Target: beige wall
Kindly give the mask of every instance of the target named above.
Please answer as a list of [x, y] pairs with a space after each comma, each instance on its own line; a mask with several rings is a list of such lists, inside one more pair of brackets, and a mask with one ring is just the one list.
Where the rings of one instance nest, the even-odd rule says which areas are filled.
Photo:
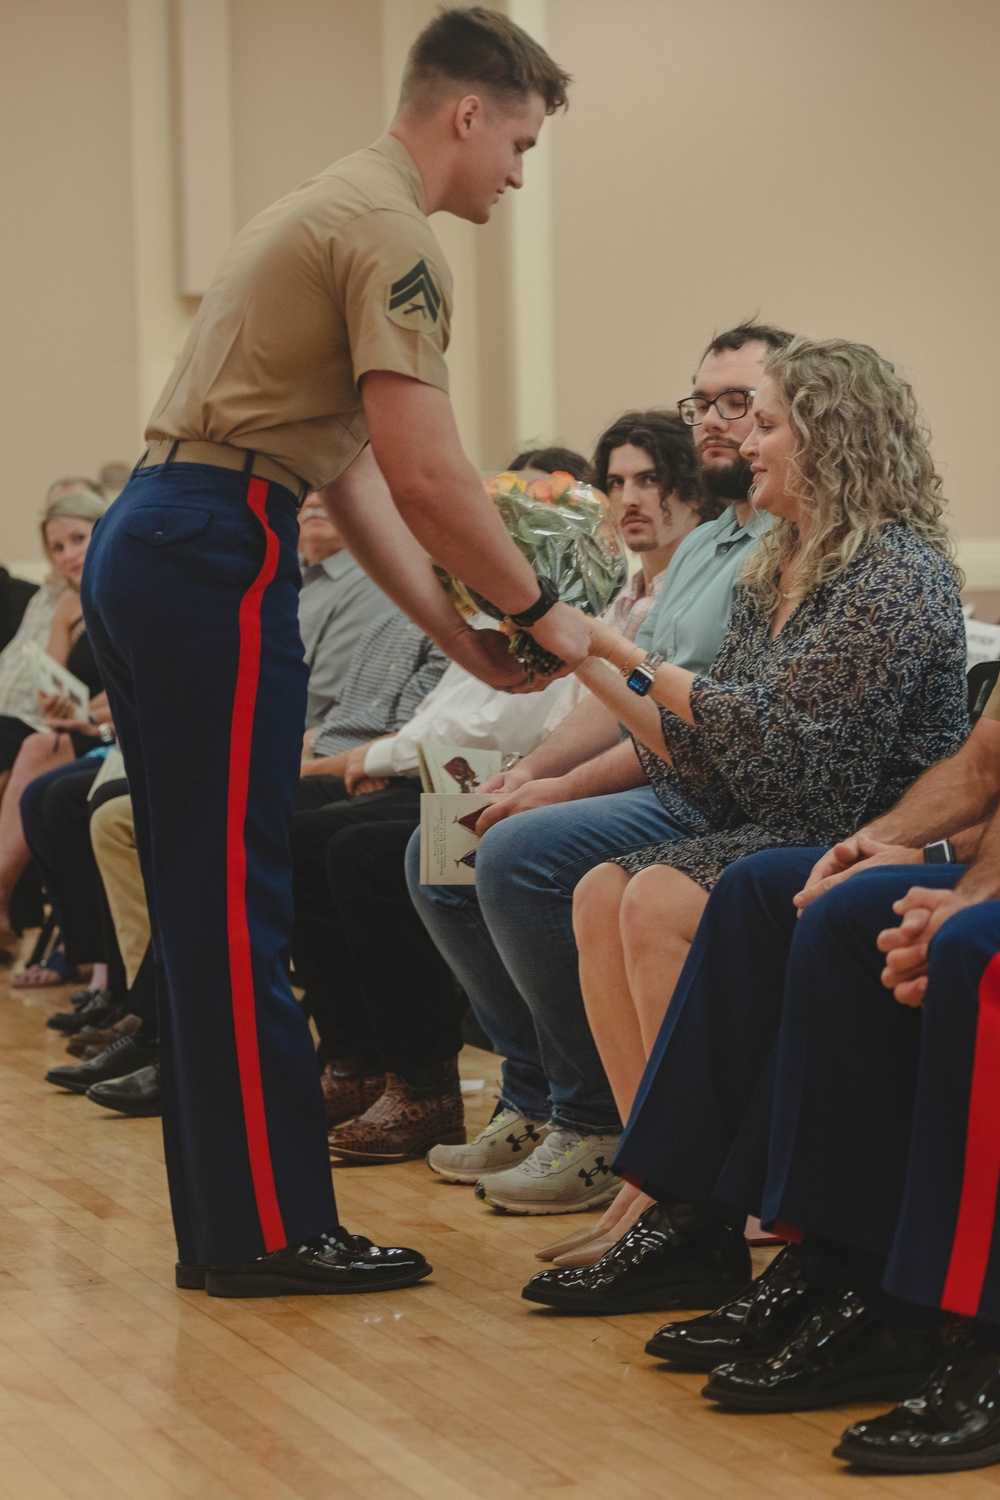
[[[992, 351], [999, 328], [994, 273], [1000, 218], [994, 176], [1000, 130], [992, 71], [1000, 42], [1000, 7], [992, 0], [722, 0], [698, 11], [676, 0], [503, 0], [577, 77], [569, 114], [545, 125], [545, 161], [528, 157], [525, 192], [502, 203], [486, 231], [437, 218], [458, 281], [453, 375], [460, 427], [477, 464], [500, 465], [523, 440], [558, 437], [586, 449], [609, 418], [628, 405], [670, 402], [683, 392], [707, 336], [751, 311], [818, 335], [837, 333], [871, 341], [908, 371], [927, 411], [975, 582], [1000, 584], [1000, 523], [992, 499]], [[0, 557], [28, 557], [34, 546], [33, 515], [50, 478], [137, 452], [140, 418], [161, 385], [196, 304], [178, 295], [177, 78], [169, 40], [179, 0], [0, 0], [0, 187], [7, 225], [0, 279], [0, 390], [6, 446]], [[405, 49], [434, 0], [228, 0], [228, 47], [217, 85], [227, 91], [232, 150], [230, 187], [237, 224], [317, 168], [371, 139], [388, 119]]]
[[0, 9], [0, 195], [3, 223], [0, 258], [0, 430], [3, 440], [0, 558], [31, 556], [36, 546], [35, 519], [49, 481], [64, 474], [93, 473], [105, 460], [129, 457], [135, 447], [134, 397], [136, 354], [132, 247], [126, 11], [125, 0], [1, 0]]
[[995, 177], [1000, 135], [996, 65], [1000, 50], [1000, 5], [990, 0], [714, 0], [709, 7], [655, 0], [550, 0], [550, 43], [554, 55], [577, 76], [570, 111], [553, 126], [558, 418], [565, 437], [588, 443], [608, 417], [626, 404], [669, 402], [686, 391], [697, 356], [710, 335], [751, 313], [816, 336], [842, 335], [871, 343], [907, 371], [927, 414], [963, 538], [1000, 537], [992, 440], [997, 420], [992, 365], [1000, 334], [996, 267], [1000, 236], [1000, 204]]
[[367, 0], [230, 0], [233, 135], [236, 217], [239, 225], [303, 180], [339, 158], [364, 146], [382, 131], [385, 121], [381, 84], [380, 6]]

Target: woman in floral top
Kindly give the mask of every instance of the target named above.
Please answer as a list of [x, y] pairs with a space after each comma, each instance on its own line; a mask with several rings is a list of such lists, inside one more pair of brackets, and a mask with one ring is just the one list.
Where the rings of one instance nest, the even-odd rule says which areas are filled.
[[[647, 698], [635, 696], [605, 663], [628, 673], [643, 653], [598, 621], [592, 627], [593, 656], [580, 672], [630, 729], [645, 769], [661, 800], [695, 835], [636, 851], [593, 869], [577, 887], [573, 911], [588, 1018], [624, 1121], [710, 891], [727, 864], [770, 845], [830, 843], [889, 807], [923, 770], [957, 750], [969, 731], [965, 695], [965, 639], [956, 572], [942, 517], [945, 505], [911, 390], [890, 364], [865, 345], [800, 339], [769, 356], [754, 402], [754, 428], [741, 450], [754, 468], [753, 504], [776, 520], [744, 572], [727, 636], [708, 677], [660, 664]], [[634, 1191], [626, 1188], [603, 1222], [618, 1233], [642, 1206], [621, 1217]]]

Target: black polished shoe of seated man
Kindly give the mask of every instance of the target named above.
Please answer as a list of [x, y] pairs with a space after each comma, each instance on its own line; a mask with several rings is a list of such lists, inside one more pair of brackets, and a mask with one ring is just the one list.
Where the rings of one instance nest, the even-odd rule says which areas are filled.
[[69, 1002], [75, 1009], [79, 1009], [90, 1001], [97, 995], [105, 993], [101, 988], [97, 988], [90, 986], [73, 991], [69, 997]]
[[137, 1117], [152, 1117], [161, 1115], [161, 1104], [159, 1063], [152, 1063], [124, 1076], [93, 1084], [87, 1091], [86, 1097], [93, 1102], [122, 1114]]
[[419, 1252], [408, 1248], [375, 1246], [367, 1237], [352, 1235], [341, 1227], [331, 1233], [320, 1235], [300, 1245], [287, 1247], [242, 1264], [207, 1268], [204, 1287], [209, 1296], [255, 1298], [300, 1294], [323, 1295], [390, 1291], [410, 1286], [431, 1274], [432, 1267]]
[[524, 1299], [580, 1314], [605, 1315], [649, 1310], [692, 1309], [716, 1305], [741, 1291], [751, 1271], [750, 1256], [742, 1232], [686, 1203], [657, 1204], [646, 1211], [629, 1231], [591, 1267], [544, 1271], [535, 1275], [521, 1293]]
[[47, 1027], [68, 1035], [74, 1034], [86, 1026], [102, 1027], [112, 1024], [122, 1015], [122, 1007], [117, 1003], [110, 989], [100, 989], [90, 992], [90, 997], [77, 1008], [70, 1012], [55, 1013], [49, 1016], [46, 1023]]
[[1000, 1329], [970, 1324], [921, 1390], [888, 1414], [847, 1427], [833, 1456], [867, 1469], [904, 1473], [961, 1471], [1000, 1463]]
[[943, 1357], [942, 1316], [916, 1311], [913, 1327], [886, 1320], [887, 1297], [875, 1292], [870, 1299], [847, 1287], [832, 1289], [782, 1349], [766, 1358], [726, 1363], [715, 1369], [701, 1395], [726, 1407], [761, 1412], [812, 1410], [857, 1400], [902, 1400], [918, 1390]]
[[777, 1254], [762, 1274], [750, 1283], [733, 1299], [713, 1312], [693, 1320], [666, 1324], [644, 1345], [648, 1355], [667, 1360], [677, 1369], [710, 1372], [723, 1363], [744, 1359], [756, 1359], [781, 1349], [817, 1305], [828, 1295], [829, 1284], [823, 1259], [792, 1244]]
[[158, 1048], [156, 1043], [141, 1040], [135, 1036], [123, 1036], [113, 1042], [95, 1057], [84, 1063], [55, 1066], [45, 1074], [45, 1081], [72, 1092], [86, 1094], [92, 1085], [120, 1078], [154, 1062], [157, 1058]]

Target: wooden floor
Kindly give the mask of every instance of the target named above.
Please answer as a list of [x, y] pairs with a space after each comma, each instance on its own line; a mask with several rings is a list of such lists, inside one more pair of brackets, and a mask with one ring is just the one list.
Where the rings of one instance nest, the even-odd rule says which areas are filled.
[[[184, 1497], [229, 1500], [641, 1500], [645, 1497], [800, 1497], [877, 1495], [1000, 1500], [1000, 1469], [950, 1477], [874, 1478], [848, 1473], [828, 1455], [840, 1430], [867, 1408], [778, 1417], [721, 1414], [698, 1397], [702, 1377], [670, 1374], [643, 1355], [643, 1342], [663, 1319], [654, 1313], [611, 1319], [568, 1318], [528, 1307], [518, 1292], [538, 1264], [531, 1252], [581, 1221], [497, 1217], [464, 1189], [433, 1179], [422, 1162], [338, 1172], [338, 1196], [346, 1225], [382, 1242], [415, 1244], [435, 1263], [434, 1278], [398, 1295], [237, 1302], [176, 1290], [158, 1121], [124, 1119], [43, 1083], [44, 1070], [65, 1057], [58, 1036], [43, 1025], [69, 991], [11, 992], [0, 986], [0, 1492], [4, 1500], [163, 1500]], [[491, 1111], [495, 1058], [467, 1050], [462, 1072], [488, 1081], [484, 1092], [470, 1096], [470, 1125], [477, 1130]]]

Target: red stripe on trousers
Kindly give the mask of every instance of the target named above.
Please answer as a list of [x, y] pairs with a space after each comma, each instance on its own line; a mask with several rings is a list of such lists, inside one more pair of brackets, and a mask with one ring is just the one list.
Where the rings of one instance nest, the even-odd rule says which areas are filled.
[[239, 612], [239, 655], [231, 731], [227, 807], [227, 925], [232, 1004], [238, 1067], [253, 1187], [266, 1251], [283, 1248], [287, 1241], [275, 1188], [263, 1095], [246, 897], [247, 863], [245, 835], [254, 716], [258, 690], [261, 647], [261, 611], [264, 592], [275, 576], [280, 546], [266, 516], [267, 482], [252, 477], [248, 487], [247, 503], [264, 528], [266, 543], [264, 560], [258, 575], [242, 599]]
[[944, 1309], [968, 1316], [977, 1315], [990, 1254], [1000, 1180], [1000, 1109], [997, 1098], [997, 1081], [1000, 1076], [1000, 954], [988, 963], [978, 987], [978, 1013], [970, 1096], [963, 1180], [955, 1233], [942, 1300]]

